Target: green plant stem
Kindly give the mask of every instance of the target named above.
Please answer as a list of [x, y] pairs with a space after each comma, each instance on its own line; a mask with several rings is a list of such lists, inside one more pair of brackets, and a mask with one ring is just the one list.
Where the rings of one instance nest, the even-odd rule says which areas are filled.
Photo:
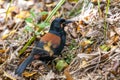
[[[48, 16], [44, 22], [45, 22], [45, 23], [50, 21], [53, 16], [61, 6], [66, 0], [60, 0], [60, 1], [57, 5], [52, 11], [50, 14], [49, 16], [48, 14]], [[23, 48], [19, 51], [18, 56], [22, 55], [25, 50], [26, 50], [28, 46], [30, 46], [32, 42], [36, 39], [36, 36], [33, 36], [32, 38], [28, 40], [28, 41]], [[41, 28], [39, 28], [38, 32], [42, 31], [41, 30]], [[44, 29], [44, 28], [43, 27], [43, 29]]]
[[14, 0], [11, 0], [7, 10], [6, 13], [5, 22], [7, 22], [9, 10], [13, 1]]
[[104, 33], [106, 39], [106, 36], [107, 24], [106, 20], [109, 9], [110, 4], [110, 0], [107, 0], [107, 4], [105, 17], [104, 22]]
[[98, 5], [99, 14], [101, 17], [101, 12], [100, 5], [100, 1], [99, 0], [97, 1]]
[[25, 45], [20, 51], [18, 55], [19, 56], [24, 52], [31, 43], [35, 40], [36, 36], [35, 35], [30, 39], [29, 39], [27, 43]]
[[60, 0], [60, 1], [57, 5], [52, 11], [49, 16], [49, 17], [46, 18], [45, 22], [49, 22], [52, 17], [57, 11], [66, 0]]

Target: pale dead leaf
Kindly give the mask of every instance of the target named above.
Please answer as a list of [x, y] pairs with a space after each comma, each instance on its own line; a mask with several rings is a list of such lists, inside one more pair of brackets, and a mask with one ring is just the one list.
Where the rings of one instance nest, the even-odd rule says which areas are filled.
[[[91, 2], [96, 3], [98, 3], [98, 0], [91, 0]], [[99, 2], [106, 2], [106, 0], [99, 0]]]
[[48, 74], [43, 76], [45, 80], [50, 80], [55, 78], [55, 73], [52, 71], [51, 70]]
[[82, 62], [80, 66], [82, 68], [86, 67], [88, 64], [86, 60], [82, 60]]
[[5, 29], [0, 35], [2, 36], [9, 33], [11, 31], [9, 29]]
[[0, 0], [0, 4], [3, 4], [5, 0]]
[[19, 11], [21, 12], [14, 17], [17, 18], [24, 19], [30, 16], [30, 13], [27, 11]]
[[17, 80], [17, 79], [11, 76], [11, 75], [4, 71], [4, 76], [5, 76], [11, 79], [12, 80]]
[[[4, 13], [7, 11], [4, 9], [0, 9], [0, 14]], [[1, 16], [2, 15], [0, 15], [0, 16]]]
[[11, 32], [10, 30], [9, 36], [15, 34], [16, 32], [16, 30], [12, 30]]
[[68, 3], [65, 3], [65, 5], [63, 7], [68, 10], [70, 10], [74, 7], [70, 4]]
[[2, 36], [2, 40], [5, 40], [9, 35], [10, 34], [6, 34]]
[[50, 4], [54, 1], [52, 0], [45, 0], [46, 5], [47, 4]]
[[82, 53], [78, 54], [77, 56], [80, 58], [84, 58], [89, 59], [98, 55], [99, 55], [99, 52], [97, 52], [95, 53], [88, 54]]
[[86, 37], [99, 37], [103, 35], [100, 31], [96, 30], [89, 29], [88, 33], [87, 31]]
[[13, 30], [8, 33], [3, 35], [2, 36], [2, 40], [3, 40], [14, 34], [16, 31], [17, 30]]
[[10, 13], [17, 10], [17, 7], [15, 6], [11, 6], [8, 11], [8, 14], [12, 14]]
[[119, 35], [120, 35], [120, 28], [115, 28], [116, 33]]
[[18, 0], [17, 3], [19, 8], [20, 6], [21, 10], [23, 7], [23, 9], [27, 9], [34, 4], [34, 1], [32, 0], [27, 0], [29, 1], [23, 0]]
[[51, 4], [46, 4], [47, 7], [51, 7], [56, 5], [56, 2], [52, 2]]
[[112, 29], [110, 32], [110, 37], [112, 37], [116, 34], [115, 33]]

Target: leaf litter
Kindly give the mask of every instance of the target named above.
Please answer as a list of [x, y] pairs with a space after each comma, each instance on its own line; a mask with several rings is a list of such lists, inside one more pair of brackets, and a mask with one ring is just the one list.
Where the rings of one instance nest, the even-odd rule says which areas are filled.
[[[106, 12], [106, 10], [108, 2], [105, 0], [100, 0], [100, 7], [97, 3], [97, 0], [91, 0], [90, 2], [87, 0], [80, 0], [77, 2], [73, 2], [69, 0], [69, 1], [65, 3], [55, 16], [53, 16], [53, 20], [56, 17], [64, 16], [64, 18], [68, 18], [76, 22], [69, 24], [67, 28], [66, 26], [67, 38], [66, 45], [63, 51], [62, 52], [62, 56], [58, 56], [58, 60], [62, 60], [64, 59], [67, 63], [68, 67], [59, 72], [59, 71], [56, 70], [55, 65], [57, 59], [46, 63], [38, 61], [38, 60], [30, 64], [26, 69], [22, 77], [18, 77], [18, 76], [14, 74], [15, 70], [22, 61], [28, 56], [32, 49], [33, 45], [29, 46], [28, 47], [28, 48], [20, 58], [17, 57], [19, 51], [30, 38], [34, 35], [30, 29], [31, 28], [28, 28], [28, 32], [24, 27], [28, 24], [25, 23], [25, 19], [31, 16], [30, 9], [34, 9], [34, 12], [36, 17], [33, 21], [37, 23], [38, 22], [45, 20], [46, 16], [40, 15], [36, 16], [41, 12], [48, 11], [48, 13], [50, 12], [57, 3], [59, 1], [49, 0], [42, 1], [36, 0], [27, 0], [29, 1], [23, 0], [13, 1], [7, 13], [7, 18], [6, 15], [6, 10], [7, 10], [10, 3], [10, 1], [6, 1], [2, 0], [0, 2], [0, 9], [1, 7], [0, 14], [0, 67], [0, 79], [13, 79], [11, 80], [22, 79], [24, 80], [29, 79], [52, 80], [52, 79], [57, 80], [94, 80], [119, 80], [120, 78], [120, 44], [120, 1], [118, 0], [111, 0], [108, 12]], [[80, 4], [82, 4], [81, 9], [79, 14], [78, 15], [76, 11], [77, 16], [68, 16], [70, 11], [72, 7], [76, 10], [80, 8], [76, 7]], [[43, 32], [47, 32], [49, 28], [47, 28], [42, 31], [40, 35], [43, 36]], [[37, 28], [32, 25], [32, 29], [36, 30]], [[46, 12], [45, 15], [47, 15]], [[40, 36], [37, 37], [40, 38]]]

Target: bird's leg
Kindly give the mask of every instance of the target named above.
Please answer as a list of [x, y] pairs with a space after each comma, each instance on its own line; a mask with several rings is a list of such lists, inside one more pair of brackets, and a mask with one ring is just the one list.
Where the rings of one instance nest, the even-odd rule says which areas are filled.
[[35, 54], [37, 55], [34, 55], [34, 58], [35, 60], [40, 59], [40, 55], [39, 54]]

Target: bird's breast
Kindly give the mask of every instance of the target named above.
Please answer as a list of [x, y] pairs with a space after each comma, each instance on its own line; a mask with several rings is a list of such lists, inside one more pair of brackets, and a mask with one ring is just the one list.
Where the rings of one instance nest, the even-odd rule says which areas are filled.
[[55, 48], [55, 47], [59, 46], [61, 42], [61, 38], [60, 37], [56, 35], [51, 33], [48, 33], [44, 35], [41, 39], [42, 42], [46, 43], [47, 42], [51, 42], [53, 47]]

